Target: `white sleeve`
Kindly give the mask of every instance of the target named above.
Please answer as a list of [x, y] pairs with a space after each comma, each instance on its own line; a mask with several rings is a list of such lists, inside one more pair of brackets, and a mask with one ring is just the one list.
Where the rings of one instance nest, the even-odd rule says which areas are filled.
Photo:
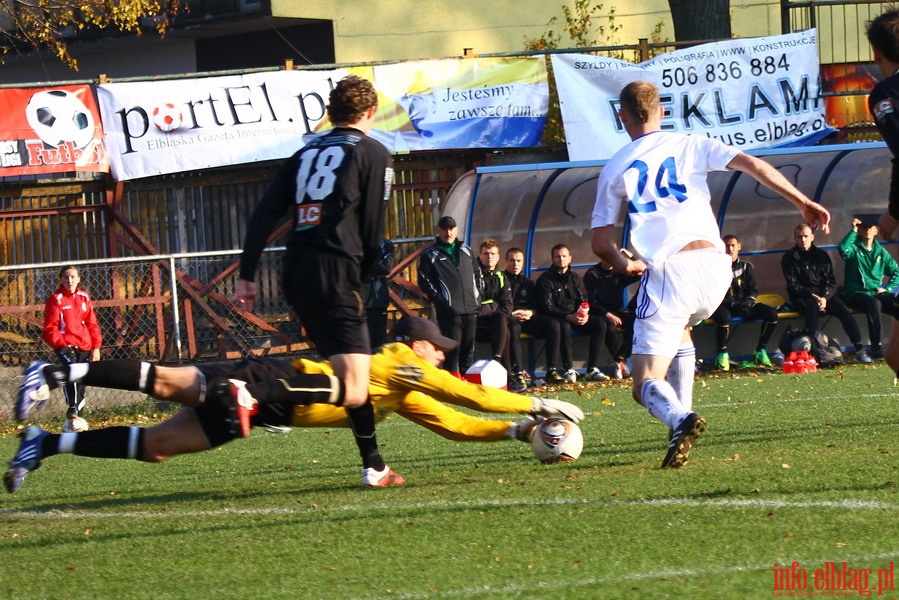
[[725, 144], [715, 139], [696, 136], [703, 142], [707, 160], [708, 170], [721, 171], [726, 170], [728, 163], [740, 152], [737, 148]]
[[613, 188], [613, 178], [605, 176], [607, 172], [608, 164], [601, 172], [598, 180], [596, 197], [591, 219], [591, 229], [616, 224], [621, 208], [621, 199]]

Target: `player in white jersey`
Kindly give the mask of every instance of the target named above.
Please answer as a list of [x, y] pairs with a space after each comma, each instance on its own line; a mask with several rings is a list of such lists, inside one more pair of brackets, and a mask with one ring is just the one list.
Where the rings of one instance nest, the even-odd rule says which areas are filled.
[[[633, 397], [655, 417], [669, 426], [669, 446], [661, 468], [678, 468], [685, 465], [694, 442], [706, 427], [705, 419], [691, 410], [695, 353], [689, 329], [713, 313], [720, 304], [731, 282], [730, 257], [726, 254], [711, 206], [707, 178], [708, 171], [729, 169], [745, 172], [792, 203], [813, 228], [829, 232], [830, 213], [794, 187], [772, 165], [707, 137], [661, 131], [662, 110], [658, 90], [652, 83], [638, 81], [625, 86], [620, 95], [620, 118], [632, 142], [618, 151], [601, 171], [592, 219], [594, 253], [622, 273], [643, 275], [638, 295], [632, 360]], [[630, 242], [638, 257], [631, 259], [620, 252], [615, 240], [621, 238], [615, 227], [624, 204], [630, 220]]]

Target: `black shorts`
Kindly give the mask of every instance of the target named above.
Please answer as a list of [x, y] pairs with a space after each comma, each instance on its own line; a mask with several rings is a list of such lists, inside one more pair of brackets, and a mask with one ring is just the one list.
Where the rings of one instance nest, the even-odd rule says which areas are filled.
[[[248, 383], [255, 383], [278, 379], [288, 379], [299, 374], [288, 359], [268, 358], [252, 358], [237, 362], [194, 365], [205, 379], [205, 385], [207, 389], [213, 380], [221, 378], [239, 380]], [[282, 404], [264, 403], [259, 405], [259, 412], [250, 419], [253, 426], [272, 425], [290, 426], [292, 419], [293, 404]], [[217, 439], [207, 429], [209, 425], [204, 423], [204, 430], [207, 430], [207, 436], [214, 445], [220, 445], [224, 441]], [[216, 415], [210, 419], [220, 420]], [[216, 426], [222, 426], [222, 423], [215, 423]]]
[[346, 258], [328, 255], [306, 253], [299, 256], [289, 256], [284, 259], [282, 278], [282, 291], [304, 326], [309, 337], [323, 356], [328, 357], [338, 354], [369, 354], [371, 350], [366, 320], [367, 312], [361, 291], [360, 268], [356, 262]]

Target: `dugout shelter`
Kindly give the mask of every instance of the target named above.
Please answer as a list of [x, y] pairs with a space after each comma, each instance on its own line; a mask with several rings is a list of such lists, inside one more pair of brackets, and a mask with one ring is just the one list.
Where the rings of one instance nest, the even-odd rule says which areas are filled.
[[[591, 250], [590, 217], [594, 203], [597, 179], [605, 161], [592, 161], [481, 167], [462, 176], [449, 192], [442, 213], [454, 216], [466, 241], [475, 249], [484, 239], [495, 238], [503, 255], [508, 248], [518, 247], [525, 251], [525, 274], [534, 279], [550, 266], [550, 249], [557, 243], [566, 243], [572, 250], [572, 268], [582, 272], [597, 262]], [[816, 233], [815, 244], [829, 252], [833, 261], [838, 284], [842, 284], [843, 262], [835, 248], [850, 229], [854, 213], [882, 213], [887, 203], [892, 156], [882, 141], [812, 147], [751, 151], [772, 164], [803, 192], [832, 211], [831, 234]], [[755, 265], [760, 293], [787, 294], [779, 262], [783, 253], [793, 246], [793, 230], [802, 220], [794, 207], [747, 175], [731, 171], [709, 173], [712, 203], [722, 235], [735, 234], [742, 242], [741, 256]], [[626, 211], [622, 208], [618, 224], [623, 230], [622, 247], [627, 247]], [[896, 241], [885, 246], [896, 257]], [[837, 324], [833, 334], [847, 340]], [[865, 323], [859, 322], [866, 342]], [[887, 331], [890, 319], [883, 319]]]

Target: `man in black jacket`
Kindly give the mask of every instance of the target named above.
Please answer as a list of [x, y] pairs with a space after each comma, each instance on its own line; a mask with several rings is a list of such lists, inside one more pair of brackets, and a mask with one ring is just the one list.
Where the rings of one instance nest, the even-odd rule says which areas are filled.
[[443, 216], [438, 222], [435, 242], [419, 257], [418, 270], [418, 286], [426, 295], [432, 304], [442, 334], [459, 343], [459, 347], [446, 353], [443, 368], [461, 377], [474, 361], [475, 340], [477, 315], [481, 305], [480, 288], [478, 281], [479, 271], [472, 249], [457, 238], [458, 229], [456, 221], [450, 216]]
[[530, 377], [523, 367], [522, 352], [520, 338], [522, 332], [545, 340], [545, 349], [547, 372], [553, 372], [561, 379], [558, 369], [560, 348], [560, 326], [557, 320], [537, 312], [535, 283], [523, 274], [524, 252], [519, 248], [512, 248], [507, 251], [505, 275], [510, 284], [512, 300], [512, 312], [508, 322], [509, 332], [510, 391], [522, 391], [527, 387]]
[[561, 354], [564, 373], [547, 372], [547, 382], [558, 382], [559, 377], [566, 382], [576, 382], [578, 373], [573, 369], [571, 332], [576, 331], [589, 335], [589, 350], [585, 376], [588, 381], [605, 381], [609, 378], [598, 369], [599, 354], [606, 334], [607, 322], [603, 316], [590, 313], [586, 316], [578, 316], [578, 308], [587, 301], [586, 291], [578, 275], [570, 269], [571, 257], [570, 249], [564, 244], [557, 244], [551, 249], [552, 266], [539, 277], [536, 283], [538, 311], [558, 321], [560, 326]]
[[387, 324], [388, 316], [387, 312], [390, 304], [388, 277], [394, 266], [394, 245], [390, 239], [382, 239], [379, 246], [379, 254], [377, 262], [372, 266], [371, 275], [372, 279], [368, 282], [363, 282], [362, 288], [366, 306], [368, 331], [373, 351], [386, 343]]
[[[631, 354], [635, 316], [634, 305], [636, 301], [636, 295], [626, 304], [627, 287], [639, 281], [641, 276], [623, 274], [614, 270], [610, 265], [600, 260], [584, 274], [584, 282], [591, 313], [601, 316], [608, 322], [605, 337], [605, 344], [610, 356], [610, 360], [615, 378], [620, 380], [629, 376], [627, 361]], [[618, 327], [622, 329], [622, 338], [619, 342]]]
[[828, 254], [813, 244], [814, 236], [811, 227], [804, 223], [794, 229], [795, 246], [783, 255], [781, 264], [791, 305], [794, 309], [805, 317], [805, 327], [812, 332], [820, 331], [819, 316], [823, 314], [829, 314], [838, 318], [856, 351], [856, 357], [859, 362], [866, 363], [873, 362], [861, 344], [861, 335], [858, 325], [849, 310], [836, 294], [837, 287], [832, 262]]
[[[477, 261], [479, 270], [479, 282], [481, 286], [481, 303], [477, 317], [477, 330], [485, 334], [489, 341], [493, 360], [504, 363], [507, 354], [506, 350], [509, 337], [508, 321], [511, 315], [512, 307], [511, 287], [502, 270], [497, 269], [500, 253], [496, 240], [488, 239], [481, 244]], [[503, 364], [508, 369], [510, 365]]]
[[727, 235], [722, 238], [727, 252], [731, 257], [733, 279], [730, 287], [721, 305], [711, 317], [716, 326], [716, 340], [718, 351], [716, 366], [721, 370], [727, 371], [730, 367], [730, 359], [728, 351], [729, 325], [734, 316], [752, 320], [763, 320], [756, 349], [753, 356], [754, 363], [759, 366], [772, 367], [766, 347], [778, 322], [777, 308], [756, 302], [758, 292], [752, 264], [740, 258], [739, 253], [742, 248], [740, 241], [735, 235]]

